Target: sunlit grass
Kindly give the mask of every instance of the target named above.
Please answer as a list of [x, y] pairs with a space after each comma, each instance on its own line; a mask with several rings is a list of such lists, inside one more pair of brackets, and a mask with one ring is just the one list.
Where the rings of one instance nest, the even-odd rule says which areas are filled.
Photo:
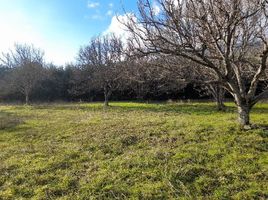
[[[0, 199], [54, 199], [58, 198], [65, 199], [264, 199], [268, 199], [267, 166], [268, 134], [267, 130], [258, 129], [242, 132], [236, 122], [236, 110], [233, 104], [228, 104], [228, 109], [226, 113], [216, 111], [214, 105], [210, 103], [172, 104], [148, 104], [123, 102], [125, 103], [112, 103], [110, 108], [104, 109], [100, 103], [82, 104], [59, 104], [24, 106], [0, 106]], [[251, 116], [253, 122], [258, 125], [268, 125], [268, 104], [259, 104], [254, 109]]]

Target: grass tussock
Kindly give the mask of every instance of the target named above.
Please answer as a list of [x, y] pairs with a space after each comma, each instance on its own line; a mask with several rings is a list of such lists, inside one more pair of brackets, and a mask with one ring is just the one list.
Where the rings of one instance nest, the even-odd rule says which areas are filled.
[[[216, 112], [213, 104], [208, 103], [174, 104], [111, 103], [111, 108], [103, 109], [101, 104], [95, 104], [66, 104], [23, 106], [0, 106], [0, 199], [207, 199], [268, 199], [268, 193], [267, 157], [268, 143], [268, 133], [266, 128], [247, 131], [241, 131], [237, 125], [235, 108], [230, 103], [226, 112]], [[268, 104], [259, 104], [254, 109], [251, 116], [254, 123], [268, 126]]]

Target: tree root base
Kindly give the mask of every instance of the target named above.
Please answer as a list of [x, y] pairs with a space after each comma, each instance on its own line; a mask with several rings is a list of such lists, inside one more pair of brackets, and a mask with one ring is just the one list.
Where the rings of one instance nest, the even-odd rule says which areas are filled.
[[246, 131], [257, 129], [258, 129], [262, 128], [255, 124], [248, 124], [250, 125], [245, 125], [240, 127], [241, 130]]

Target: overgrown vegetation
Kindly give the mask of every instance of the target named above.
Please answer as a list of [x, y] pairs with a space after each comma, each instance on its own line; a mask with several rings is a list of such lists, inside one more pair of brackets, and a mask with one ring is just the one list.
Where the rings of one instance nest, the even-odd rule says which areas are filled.
[[[227, 104], [228, 108], [225, 113], [217, 112], [213, 104], [206, 103], [174, 104], [111, 103], [111, 107], [103, 109], [102, 104], [61, 104], [26, 106], [0, 106], [0, 199], [138, 199], [268, 199], [267, 169], [268, 129], [262, 128], [246, 131], [240, 131], [236, 122], [237, 116], [234, 104]], [[258, 104], [252, 111], [252, 121], [260, 126], [268, 125], [268, 104]]]

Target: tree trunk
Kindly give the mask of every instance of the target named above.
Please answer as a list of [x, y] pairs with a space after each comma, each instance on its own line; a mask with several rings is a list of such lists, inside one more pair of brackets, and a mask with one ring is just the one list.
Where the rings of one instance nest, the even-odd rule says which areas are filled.
[[105, 93], [104, 97], [105, 95], [104, 107], [108, 107], [109, 105], [109, 99], [107, 94]]
[[111, 91], [107, 88], [105, 88], [104, 91], [104, 99], [105, 97], [104, 102], [104, 107], [108, 107], [109, 105], [109, 99], [111, 95]]
[[138, 101], [144, 101], [143, 95], [137, 95], [137, 97], [136, 97]]
[[238, 120], [241, 126], [241, 127], [245, 128], [246, 126], [250, 126], [250, 117], [249, 115], [250, 111], [250, 107], [247, 105], [238, 105]]
[[28, 105], [29, 103], [29, 94], [27, 92], [25, 95], [25, 104]]
[[221, 87], [218, 85], [216, 85], [214, 89], [215, 93], [214, 92], [214, 97], [216, 101], [217, 109], [218, 111], [222, 111], [226, 110], [226, 106], [224, 104], [225, 90]]
[[216, 99], [216, 103], [218, 112], [219, 111], [225, 111], [226, 110], [226, 106], [224, 104], [224, 98], [223, 97], [219, 97], [217, 98]]
[[143, 85], [138, 83], [136, 89], [136, 97], [138, 101], [144, 101], [144, 98]]

